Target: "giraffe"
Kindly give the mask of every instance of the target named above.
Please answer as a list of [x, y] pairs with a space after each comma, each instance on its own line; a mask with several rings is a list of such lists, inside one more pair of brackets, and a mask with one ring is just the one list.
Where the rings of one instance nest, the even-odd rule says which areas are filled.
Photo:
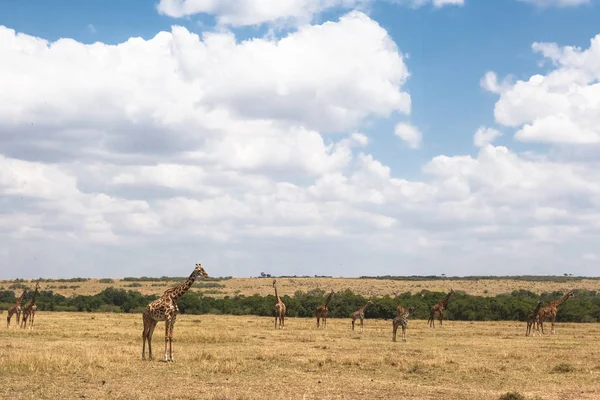
[[26, 328], [29, 317], [31, 318], [29, 329], [33, 329], [34, 321], [34, 317], [37, 310], [36, 300], [38, 292], [40, 286], [39, 281], [36, 284], [34, 293], [32, 298], [29, 303], [22, 310], [22, 328]]
[[277, 301], [275, 305], [275, 329], [279, 328], [278, 327], [278, 320], [279, 322], [279, 327], [280, 329], [284, 329], [284, 321], [286, 312], [286, 308], [285, 304], [281, 301], [281, 299], [278, 294], [276, 285], [276, 281], [274, 278], [273, 282], [273, 286], [275, 291], [275, 294]]
[[328, 305], [331, 299], [334, 294], [334, 290], [332, 288], [326, 299], [324, 304], [317, 307], [316, 312], [317, 324], [317, 328], [319, 328], [320, 324], [320, 320], [322, 317], [323, 323], [323, 328], [326, 329], [326, 320], [328, 312]]
[[14, 314], [16, 314], [16, 319], [17, 327], [20, 327], [20, 320], [22, 309], [21, 305], [25, 294], [26, 294], [27, 290], [28, 289], [24, 289], [21, 295], [17, 300], [16, 303], [7, 310], [7, 329], [9, 328], [10, 322], [13, 315]]
[[200, 274], [207, 279], [208, 276], [201, 264], [196, 264], [195, 268], [188, 278], [182, 283], [172, 288], [166, 290], [161, 297], [153, 301], [147, 305], [143, 313], [143, 339], [142, 360], [145, 360], [145, 352], [146, 340], [148, 343], [149, 359], [153, 360], [151, 343], [154, 330], [159, 321], [165, 321], [165, 352], [163, 361], [168, 362], [173, 362], [172, 341], [173, 343], [173, 330], [177, 315], [179, 312], [177, 300], [186, 293]]
[[352, 321], [352, 329], [354, 332], [355, 325], [355, 321], [356, 319], [360, 319], [360, 332], [363, 332], [364, 330], [363, 322], [365, 317], [364, 312], [368, 305], [372, 305], [374, 304], [370, 299], [365, 305], [360, 308], [351, 315]]
[[452, 288], [449, 293], [438, 303], [431, 308], [430, 312], [430, 316], [428, 322], [430, 327], [435, 327], [434, 317], [436, 312], [440, 314], [438, 319], [439, 321], [441, 327], [442, 325], [443, 313], [447, 306], [450, 297], [454, 292]]
[[561, 297], [560, 299], [550, 302], [548, 306], [543, 307], [539, 309], [537, 316], [538, 321], [537, 330], [541, 327], [542, 329], [542, 334], [544, 334], [543, 321], [545, 319], [551, 320], [551, 334], [556, 334], [555, 328], [555, 324], [557, 312], [557, 307], [564, 303], [569, 297], [574, 296], [574, 292], [571, 290]]
[[393, 321], [393, 336], [392, 341], [396, 343], [396, 335], [398, 327], [401, 326], [402, 328], [402, 341], [406, 343], [406, 337], [407, 321], [409, 316], [415, 312], [416, 308], [414, 307], [409, 307], [408, 310], [404, 311], [396, 316]]
[[537, 304], [535, 309], [532, 313], [528, 314], [526, 321], [527, 321], [526, 336], [530, 336], [532, 327], [536, 327], [536, 333], [541, 336], [537, 325], [538, 318], [538, 314], [542, 304], [543, 304], [543, 301], [539, 300]]

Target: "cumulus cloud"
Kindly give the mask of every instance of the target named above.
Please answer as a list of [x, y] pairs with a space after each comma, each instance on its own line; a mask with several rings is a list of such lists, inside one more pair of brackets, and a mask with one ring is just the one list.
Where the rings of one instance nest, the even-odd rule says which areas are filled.
[[476, 147], [482, 147], [487, 144], [491, 143], [498, 137], [502, 135], [501, 132], [493, 128], [487, 128], [482, 126], [478, 128], [478, 129], [474, 135], [473, 142]]
[[526, 142], [542, 142], [558, 144], [595, 144], [600, 142], [600, 74], [600, 34], [591, 40], [589, 48], [584, 50], [570, 46], [561, 47], [554, 43], [533, 43], [532, 50], [552, 62], [554, 69], [545, 75], [536, 74], [525, 80], [519, 80], [498, 90], [493, 79], [484, 78], [485, 86], [492, 92], [499, 94], [499, 99], [496, 104], [494, 112], [497, 123], [507, 126], [517, 128], [516, 139]]
[[396, 124], [394, 131], [395, 135], [406, 142], [410, 148], [418, 148], [421, 146], [422, 136], [421, 132], [414, 126], [408, 123], [401, 122]]
[[[310, 22], [314, 16], [333, 9], [344, 10], [356, 9], [357, 10], [364, 10], [377, 0], [292, 0], [285, 1], [271, 0], [264, 1], [248, 0], [160, 0], [157, 6], [157, 10], [161, 14], [176, 18], [197, 14], [206, 14], [215, 15], [220, 25], [240, 26], [255, 25], [270, 22], [296, 25], [300, 25]], [[388, 2], [408, 5], [414, 7], [420, 7], [426, 4], [432, 4], [435, 8], [440, 8], [446, 5], [463, 5], [465, 0], [383, 0]]]
[[[148, 39], [134, 38], [116, 45], [85, 45], [69, 38], [51, 42], [0, 26], [0, 212], [0, 256], [4, 264], [15, 266], [7, 277], [162, 275], [185, 274], [193, 263], [202, 261], [213, 275], [253, 275], [268, 269], [284, 274], [319, 274], [354, 275], [375, 274], [404, 273], [439, 273], [439, 265], [457, 274], [562, 272], [564, 263], [594, 253], [600, 232], [600, 169], [596, 163], [552, 159], [545, 154], [524, 154], [492, 143], [499, 133], [483, 126], [473, 138], [478, 153], [471, 155], [438, 155], [424, 165], [421, 179], [408, 179], [377, 156], [377, 138], [361, 133], [365, 121], [410, 112], [410, 96], [402, 87], [410, 76], [401, 53], [384, 29], [361, 12], [350, 12], [337, 21], [302, 28], [284, 38], [240, 41], [231, 33], [207, 32], [200, 37], [179, 26]], [[595, 58], [585, 51], [542, 45], [538, 47], [555, 65], [555, 71], [497, 89], [496, 118], [500, 124], [516, 128], [551, 114], [595, 130], [594, 122], [571, 118], [570, 91], [592, 85], [596, 73]], [[421, 136], [413, 125], [400, 124], [400, 137], [417, 147]], [[518, 103], [519, 95], [536, 91], [541, 81], [553, 95], [541, 91]], [[590, 273], [588, 262], [573, 266], [573, 272]], [[302, 68], [290, 61], [291, 54], [303, 56]], [[592, 90], [584, 98], [589, 109], [595, 105]], [[595, 118], [585, 107], [576, 112]]]

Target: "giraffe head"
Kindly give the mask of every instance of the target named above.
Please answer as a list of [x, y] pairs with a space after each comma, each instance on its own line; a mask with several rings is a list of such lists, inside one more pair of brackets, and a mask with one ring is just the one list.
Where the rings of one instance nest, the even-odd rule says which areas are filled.
[[202, 266], [202, 265], [197, 263], [195, 269], [195, 270], [199, 272], [199, 274], [203, 276], [204, 278], [208, 278], [209, 276], [206, 272]]
[[416, 307], [413, 306], [408, 308], [408, 313], [411, 314], [412, 314], [416, 311]]
[[368, 304], [374, 305], [374, 303], [370, 300], [368, 300], [367, 303]]
[[276, 283], [276, 279], [274, 279], [273, 281], [273, 285], [275, 288]]
[[575, 291], [571, 290], [566, 294], [567, 297], [571, 297], [573, 296], [574, 298], [574, 292]]

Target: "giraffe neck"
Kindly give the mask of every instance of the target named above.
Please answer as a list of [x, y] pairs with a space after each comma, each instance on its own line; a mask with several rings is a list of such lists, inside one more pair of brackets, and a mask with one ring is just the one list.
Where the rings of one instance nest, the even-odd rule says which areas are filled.
[[541, 307], [541, 303], [538, 303], [533, 313], [533, 316], [536, 316], [538, 314]]
[[281, 302], [281, 300], [278, 294], [277, 288], [275, 284], [274, 286], [275, 294], [277, 301], [277, 302]]
[[38, 286], [36, 286], [33, 296], [29, 304], [28, 303], [28, 307], [32, 307], [36, 303], [36, 299], [38, 292]]
[[326, 299], [325, 303], [325, 307], [327, 307], [330, 301], [333, 294], [334, 293], [330, 292]]
[[569, 292], [559, 299], [554, 302], [553, 303], [554, 306], [557, 307], [564, 303], [570, 296]]
[[363, 313], [364, 311], [370, 303], [367, 302], [364, 306], [360, 308], [360, 312]]
[[179, 285], [174, 288], [169, 292], [171, 299], [176, 300], [183, 296], [189, 289], [192, 285], [196, 279], [200, 272], [199, 270], [194, 270], [191, 274], [186, 280], [186, 281]]
[[450, 297], [452, 293], [451, 291], [450, 294], [449, 292], [441, 302], [440, 304], [444, 306], [445, 309], [447, 305]]
[[26, 290], [24, 290], [18, 299], [16, 303], [17, 306], [20, 306], [22, 303], [24, 296], [26, 292]]

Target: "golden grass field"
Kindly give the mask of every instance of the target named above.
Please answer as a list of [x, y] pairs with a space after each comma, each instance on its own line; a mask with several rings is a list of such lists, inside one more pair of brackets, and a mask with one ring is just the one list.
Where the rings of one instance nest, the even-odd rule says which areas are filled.
[[159, 323], [154, 335], [155, 361], [141, 361], [141, 314], [59, 313], [37, 312], [35, 330], [0, 329], [0, 398], [6, 399], [255, 399], [497, 399], [507, 391], [518, 391], [529, 399], [600, 399], [600, 324], [557, 324], [558, 334], [539, 337], [524, 337], [525, 324], [516, 322], [467, 322], [445, 321], [443, 327], [428, 328], [425, 320], [410, 320], [406, 343], [391, 341], [391, 321], [366, 319], [364, 333], [351, 332], [350, 319], [328, 319], [328, 330], [317, 330], [314, 319], [287, 318], [285, 330], [274, 330], [274, 318], [248, 316], [180, 315], [175, 326], [174, 363], [161, 363], [164, 345], [164, 323]]
[[[600, 280], [584, 279], [564, 283], [558, 282], [541, 282], [501, 279], [467, 280], [436, 280], [410, 281], [346, 278], [277, 278], [280, 295], [287, 294], [291, 296], [298, 290], [307, 291], [316, 288], [320, 288], [327, 291], [332, 288], [337, 292], [349, 288], [355, 293], [365, 296], [374, 296], [379, 297], [392, 294], [393, 291], [417, 293], [425, 289], [431, 291], [446, 292], [451, 288], [462, 291], [472, 295], [489, 296], [510, 292], [521, 289], [528, 290], [538, 294], [545, 292], [560, 291], [565, 292], [574, 288], [600, 291]], [[173, 286], [174, 282], [136, 282], [142, 287], [128, 287], [132, 282], [114, 279], [114, 283], [100, 283], [98, 279], [91, 279], [85, 282], [41, 282], [41, 290], [51, 290], [55, 293], [69, 297], [73, 295], [93, 295], [110, 286], [138, 291], [143, 294], [153, 294], [160, 295], [169, 287]], [[266, 295], [273, 294], [272, 278], [234, 278], [215, 282], [225, 286], [221, 288], [202, 289], [197, 283], [189, 290], [205, 292], [207, 296], [220, 297], [241, 294], [248, 296], [254, 294]], [[7, 288], [14, 282], [5, 280], [0, 282], [0, 286]], [[34, 287], [33, 281], [28, 281], [28, 286]]]

